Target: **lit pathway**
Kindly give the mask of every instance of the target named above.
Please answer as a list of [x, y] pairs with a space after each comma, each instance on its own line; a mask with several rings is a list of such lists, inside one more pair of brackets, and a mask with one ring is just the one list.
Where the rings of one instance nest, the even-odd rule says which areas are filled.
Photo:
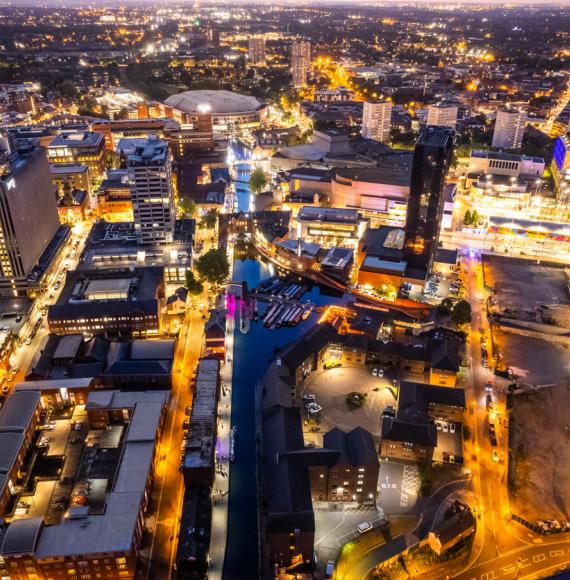
[[[226, 361], [221, 370], [221, 379], [222, 385], [218, 407], [218, 428], [217, 467], [213, 490], [212, 526], [210, 544], [210, 564], [208, 576], [209, 580], [221, 580], [223, 570], [227, 536], [229, 490], [231, 413], [231, 394], [233, 367], [235, 315], [234, 303], [230, 303], [227, 311], [225, 344], [226, 354]], [[229, 241], [228, 246], [228, 257], [230, 264], [230, 280], [232, 275], [233, 257], [233, 245]], [[232, 301], [232, 295], [228, 294], [229, 300]]]

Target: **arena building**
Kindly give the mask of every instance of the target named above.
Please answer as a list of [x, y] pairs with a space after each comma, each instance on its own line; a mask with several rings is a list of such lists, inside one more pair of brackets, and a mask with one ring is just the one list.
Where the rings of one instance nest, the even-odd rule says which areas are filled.
[[186, 114], [191, 116], [203, 113], [210, 113], [212, 117], [213, 130], [217, 133], [224, 134], [230, 134], [237, 131], [259, 128], [261, 121], [266, 114], [267, 106], [255, 97], [223, 90], [197, 90], [184, 92], [168, 97], [164, 103], [165, 108], [172, 108], [174, 118], [180, 116], [182, 120]]

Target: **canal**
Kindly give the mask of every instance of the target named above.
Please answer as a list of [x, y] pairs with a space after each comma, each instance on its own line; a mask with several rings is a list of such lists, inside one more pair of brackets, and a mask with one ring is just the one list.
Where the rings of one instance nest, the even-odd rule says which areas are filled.
[[[314, 313], [297, 326], [271, 331], [258, 322], [252, 322], [248, 334], [241, 333], [237, 323], [234, 338], [234, 360], [232, 390], [232, 426], [236, 426], [237, 432], [235, 452], [236, 460], [231, 466], [227, 542], [223, 573], [224, 580], [251, 580], [256, 577], [258, 566], [258, 534], [255, 431], [255, 385], [261, 379], [274, 355], [275, 350], [300, 337], [316, 322], [318, 314]], [[260, 258], [252, 247], [246, 244], [236, 247], [232, 281], [239, 282], [246, 281], [250, 289], [274, 273], [272, 265]], [[343, 296], [313, 284], [303, 298], [317, 305], [339, 302]], [[242, 185], [237, 192], [239, 209], [247, 211], [249, 204], [249, 191]]]

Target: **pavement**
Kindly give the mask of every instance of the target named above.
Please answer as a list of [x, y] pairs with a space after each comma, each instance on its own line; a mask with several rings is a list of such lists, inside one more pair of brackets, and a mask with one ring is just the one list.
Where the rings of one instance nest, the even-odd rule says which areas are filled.
[[191, 379], [202, 350], [203, 322], [201, 318], [202, 314], [200, 310], [188, 310], [176, 344], [174, 366], [173, 385], [163, 432], [157, 452], [158, 460], [155, 476], [155, 483], [151, 496], [146, 527], [151, 536], [148, 543], [141, 552], [141, 562], [138, 568], [136, 577], [152, 580], [175, 578], [174, 568], [180, 517], [184, 493], [183, 479], [179, 470], [181, 454], [182, 434], [182, 426], [185, 416], [185, 409], [192, 401]]

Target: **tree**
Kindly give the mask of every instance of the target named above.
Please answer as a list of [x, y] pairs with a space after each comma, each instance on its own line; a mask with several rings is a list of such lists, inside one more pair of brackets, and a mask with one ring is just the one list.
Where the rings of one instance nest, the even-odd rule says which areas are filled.
[[443, 299], [437, 308], [437, 312], [441, 314], [445, 314], [446, 315], [451, 314], [453, 307], [453, 300], [448, 297]]
[[469, 209], [468, 208], [465, 212], [464, 219], [464, 225], [468, 226], [472, 224], [473, 220], [472, 219], [472, 215]]
[[188, 215], [193, 216], [196, 209], [196, 205], [194, 201], [191, 197], [185, 196], [179, 200], [179, 206], [183, 214], [184, 215]]
[[196, 279], [194, 273], [190, 270], [186, 272], [186, 287], [191, 295], [195, 296], [200, 295], [204, 291], [204, 287], [202, 282]]
[[229, 263], [226, 253], [221, 249], [212, 249], [196, 260], [196, 269], [201, 280], [205, 280], [215, 286], [222, 284], [227, 278], [229, 274]]
[[210, 208], [202, 217], [200, 223], [200, 227], [203, 229], [214, 229], [216, 225], [218, 217], [218, 211], [214, 208]]
[[456, 325], [460, 326], [467, 323], [471, 321], [471, 308], [470, 303], [464, 300], [460, 300], [454, 307], [451, 314], [451, 319]]
[[258, 167], [251, 173], [249, 181], [249, 187], [253, 194], [257, 194], [261, 193], [267, 185], [267, 178], [263, 170]]
[[67, 98], [75, 98], [77, 95], [77, 90], [74, 81], [70, 79], [66, 79], [56, 87], [56, 89], [62, 97]]
[[477, 226], [480, 218], [479, 217], [477, 210], [476, 209], [472, 211], [471, 218], [471, 222], [473, 226]]

